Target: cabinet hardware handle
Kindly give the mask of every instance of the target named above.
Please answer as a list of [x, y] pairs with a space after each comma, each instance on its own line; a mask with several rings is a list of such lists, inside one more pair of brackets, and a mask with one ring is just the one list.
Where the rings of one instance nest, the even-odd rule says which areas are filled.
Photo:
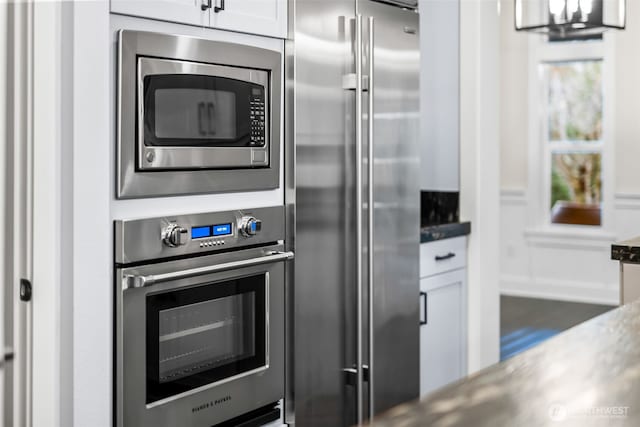
[[444, 255], [436, 255], [435, 257], [435, 261], [442, 261], [450, 259], [455, 257], [456, 255], [455, 253], [449, 252], [448, 254]]
[[221, 0], [220, 2], [220, 6], [215, 6], [214, 8], [214, 12], [217, 13], [225, 10], [225, 0]]
[[206, 11], [206, 10], [211, 8], [212, 6], [212, 0], [207, 0], [207, 1], [202, 3], [201, 5], [201, 9], [202, 11]]
[[428, 323], [427, 298], [427, 293], [421, 291], [420, 293], [420, 297], [423, 298], [423, 314], [424, 320], [420, 319], [420, 325], [425, 325]]

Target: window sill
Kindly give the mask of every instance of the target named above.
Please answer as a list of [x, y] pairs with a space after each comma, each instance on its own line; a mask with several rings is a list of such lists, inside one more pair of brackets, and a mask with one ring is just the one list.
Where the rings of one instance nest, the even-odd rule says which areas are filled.
[[596, 246], [600, 247], [604, 244], [608, 245], [614, 243], [618, 237], [614, 233], [598, 227], [574, 225], [550, 225], [525, 229], [524, 234], [525, 238], [532, 243], [563, 243], [579, 245]]

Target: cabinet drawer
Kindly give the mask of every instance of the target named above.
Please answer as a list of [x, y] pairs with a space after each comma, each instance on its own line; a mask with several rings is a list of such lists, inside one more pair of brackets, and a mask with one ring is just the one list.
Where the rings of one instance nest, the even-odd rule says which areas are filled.
[[421, 244], [420, 247], [420, 277], [422, 278], [465, 267], [466, 265], [466, 236], [453, 238]]

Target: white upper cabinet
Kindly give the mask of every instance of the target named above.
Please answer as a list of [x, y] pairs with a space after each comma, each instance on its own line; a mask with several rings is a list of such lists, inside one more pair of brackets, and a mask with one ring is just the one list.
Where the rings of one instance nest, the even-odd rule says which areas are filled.
[[[211, 26], [215, 28], [258, 34], [274, 37], [282, 38], [286, 38], [287, 34], [287, 0], [212, 0], [214, 3], [211, 14]], [[213, 8], [218, 7], [218, 12]]]
[[207, 0], [111, 0], [111, 12], [116, 13], [147, 18], [206, 27], [210, 26], [210, 13], [208, 8], [201, 6], [207, 4]]
[[279, 38], [287, 38], [287, 0], [111, 0], [111, 12], [121, 14], [199, 26], [267, 36]]

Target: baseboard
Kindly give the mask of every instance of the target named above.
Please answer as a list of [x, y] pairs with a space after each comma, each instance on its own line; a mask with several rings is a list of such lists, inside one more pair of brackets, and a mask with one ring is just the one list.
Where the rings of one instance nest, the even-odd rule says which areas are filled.
[[586, 303], [608, 305], [619, 305], [619, 287], [616, 283], [604, 285], [595, 283], [581, 283], [557, 280], [533, 281], [526, 277], [502, 275], [500, 281], [500, 295], [524, 297]]

